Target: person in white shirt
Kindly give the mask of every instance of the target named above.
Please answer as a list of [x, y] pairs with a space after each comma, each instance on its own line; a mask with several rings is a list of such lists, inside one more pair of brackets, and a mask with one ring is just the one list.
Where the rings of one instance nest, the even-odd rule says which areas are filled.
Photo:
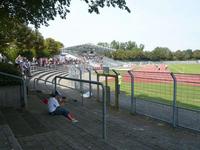
[[61, 106], [60, 107], [60, 103], [61, 103], [63, 102], [62, 97], [62, 96], [57, 90], [54, 96], [49, 98], [48, 103], [48, 110], [50, 115], [62, 115], [64, 116], [74, 123], [78, 122], [78, 120], [77, 120], [73, 117], [72, 116], [70, 112], [66, 109]]

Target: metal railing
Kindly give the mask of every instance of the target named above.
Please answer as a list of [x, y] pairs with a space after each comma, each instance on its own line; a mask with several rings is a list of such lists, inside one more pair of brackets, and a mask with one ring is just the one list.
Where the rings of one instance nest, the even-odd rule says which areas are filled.
[[[166, 72], [158, 72], [136, 71], [127, 71], [129, 72], [124, 74], [120, 73], [122, 76], [121, 91], [119, 95], [119, 104], [121, 108], [125, 107], [129, 109], [132, 114], [137, 113], [142, 114], [158, 119], [171, 123], [173, 127], [180, 126], [200, 131], [200, 119], [199, 121], [200, 113], [200, 74], [182, 74]], [[113, 79], [108, 79], [111, 92], [117, 91], [116, 88], [116, 82], [113, 77]], [[95, 69], [94, 71], [96, 72], [97, 82], [100, 81], [103, 85], [105, 80], [100, 80], [99, 76], [103, 73], [98, 73]], [[80, 81], [86, 81], [81, 79], [83, 78], [81, 73], [78, 70], [80, 79], [72, 79]], [[87, 78], [91, 81], [91, 70], [88, 70], [89, 74]], [[96, 94], [97, 99], [100, 96], [98, 92]], [[92, 82], [85, 82], [89, 84], [89, 89]], [[97, 85], [97, 91], [99, 90], [99, 84], [95, 84]], [[117, 76], [117, 70], [114, 75]], [[76, 89], [80, 91], [80, 88]], [[64, 86], [63, 84], [59, 86]], [[114, 97], [111, 98], [115, 99]]]
[[27, 93], [26, 82], [24, 78], [22, 77], [11, 74], [6, 73], [2, 72], [0, 72], [0, 75], [2, 75], [13, 78], [20, 80], [21, 80], [23, 89], [22, 91], [23, 93], [24, 106], [26, 109], [27, 105]]
[[103, 122], [102, 129], [102, 136], [105, 141], [107, 137], [106, 134], [107, 136], [106, 131], [106, 103], [105, 90], [104, 85], [101, 83], [96, 81], [92, 81], [80, 79], [71, 78], [67, 77], [63, 77], [57, 76], [55, 78], [54, 86], [55, 84], [54, 91], [58, 90], [57, 89], [57, 79], [63, 79], [73, 81], [82, 83], [95, 84], [99, 86], [101, 86], [102, 90], [102, 118]]
[[[38, 81], [44, 81], [45, 86], [47, 84], [45, 83], [50, 83], [52, 85], [52, 89], [53, 89], [54, 83], [53, 81], [55, 81], [55, 77], [52, 81], [47, 81], [43, 79], [39, 78], [34, 78], [33, 84], [34, 83], [33, 87], [35, 90], [36, 88], [37, 90], [36, 85], [38, 85]], [[67, 88], [75, 90], [77, 89], [72, 88], [72, 87], [61, 84], [57, 84], [57, 85]], [[79, 91], [78, 89], [77, 91]]]

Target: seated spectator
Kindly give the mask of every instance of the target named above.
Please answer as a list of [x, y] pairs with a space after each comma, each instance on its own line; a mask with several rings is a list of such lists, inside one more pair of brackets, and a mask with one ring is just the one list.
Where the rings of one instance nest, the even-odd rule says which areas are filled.
[[62, 115], [64, 116], [74, 123], [78, 122], [79, 121], [75, 119], [68, 110], [62, 107], [62, 106], [64, 103], [62, 95], [57, 91], [56, 91], [54, 96], [49, 98], [48, 103], [48, 110], [50, 115]]

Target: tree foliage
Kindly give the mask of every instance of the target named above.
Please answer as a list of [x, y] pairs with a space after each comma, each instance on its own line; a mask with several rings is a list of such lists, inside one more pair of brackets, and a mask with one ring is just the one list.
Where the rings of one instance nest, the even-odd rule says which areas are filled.
[[132, 41], [125, 42], [121, 42], [113, 40], [111, 43], [104, 42], [100, 42], [96, 45], [105, 46], [103, 47], [108, 47], [118, 50], [124, 50], [124, 51], [128, 50], [139, 51], [143, 51], [144, 47], [144, 44], [140, 44], [139, 47], [137, 46], [136, 42]]
[[[48, 25], [48, 20], [54, 20], [56, 16], [60, 16], [64, 20], [70, 11], [71, 0], [28, 0], [1, 0], [0, 3], [0, 52], [5, 54], [13, 60], [16, 55], [21, 54], [25, 55], [29, 58], [35, 55], [39, 57], [45, 56], [49, 57], [55, 54], [59, 54], [59, 49], [64, 45], [59, 42], [52, 39], [48, 39], [44, 41], [42, 35], [36, 30], [30, 29], [27, 25], [31, 24], [38, 28], [42, 25]], [[130, 11], [126, 4], [125, 0], [79, 0], [88, 5], [88, 9], [89, 13], [95, 13], [99, 14], [99, 8], [108, 7], [117, 7], [125, 10]]]
[[200, 50], [194, 50], [194, 51], [190, 49], [184, 50], [178, 50], [174, 52], [172, 52], [169, 48], [165, 47], [157, 47], [151, 51], [143, 51], [145, 46], [144, 45], [144, 44], [137, 45], [136, 42], [132, 41], [124, 42], [120, 42], [113, 40], [110, 44], [105, 42], [102, 44], [102, 42], [99, 43], [103, 45], [106, 46], [108, 46], [115, 49], [117, 51], [111, 52], [113, 51], [109, 51], [105, 53], [105, 56], [112, 58], [116, 60], [133, 61], [159, 61], [178, 60], [196, 60], [200, 59]]
[[157, 47], [152, 51], [153, 55], [153, 59], [157, 61], [164, 60], [170, 60], [171, 57], [172, 59], [172, 55], [170, 50], [168, 49], [170, 48], [164, 47]]
[[55, 40], [51, 38], [47, 38], [46, 40], [45, 38], [45, 48], [49, 53], [50, 56], [56, 55], [60, 53], [60, 49], [63, 47], [63, 44], [58, 41], [55, 41]]
[[[27, 26], [23, 24], [19, 25], [18, 23], [18, 25], [13, 27], [11, 31], [10, 29], [10, 33], [13, 33], [5, 36], [0, 32], [0, 38], [1, 36], [0, 43], [0, 53], [3, 53], [9, 60], [14, 61], [15, 59], [19, 54], [26, 57], [30, 60], [34, 57], [50, 57], [54, 55], [59, 53], [59, 49], [64, 46], [63, 45], [63, 44], [51, 38], [45, 39], [43, 37], [39, 31], [38, 30], [34, 30]], [[5, 43], [6, 40], [6, 45]]]
[[[50, 20], [54, 20], [57, 15], [58, 15], [63, 19], [65, 19], [67, 15], [70, 11], [71, 0], [1, 0], [0, 5], [0, 24], [5, 27], [7, 27], [16, 21], [20, 23], [31, 24], [32, 24], [37, 28], [41, 26], [39, 25], [48, 25], [48, 21]], [[130, 12], [130, 10], [126, 5], [126, 4], [125, 0], [80, 0], [88, 5], [88, 9], [89, 13], [93, 13], [94, 12], [98, 14], [99, 14], [99, 8], [108, 7], [117, 7], [121, 9], [128, 10], [126, 11]]]

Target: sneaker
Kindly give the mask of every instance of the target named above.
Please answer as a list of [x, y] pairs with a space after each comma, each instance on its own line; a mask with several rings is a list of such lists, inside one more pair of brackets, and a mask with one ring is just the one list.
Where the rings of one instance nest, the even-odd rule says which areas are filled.
[[79, 121], [75, 119], [74, 120], [73, 118], [72, 123], [77, 123]]

